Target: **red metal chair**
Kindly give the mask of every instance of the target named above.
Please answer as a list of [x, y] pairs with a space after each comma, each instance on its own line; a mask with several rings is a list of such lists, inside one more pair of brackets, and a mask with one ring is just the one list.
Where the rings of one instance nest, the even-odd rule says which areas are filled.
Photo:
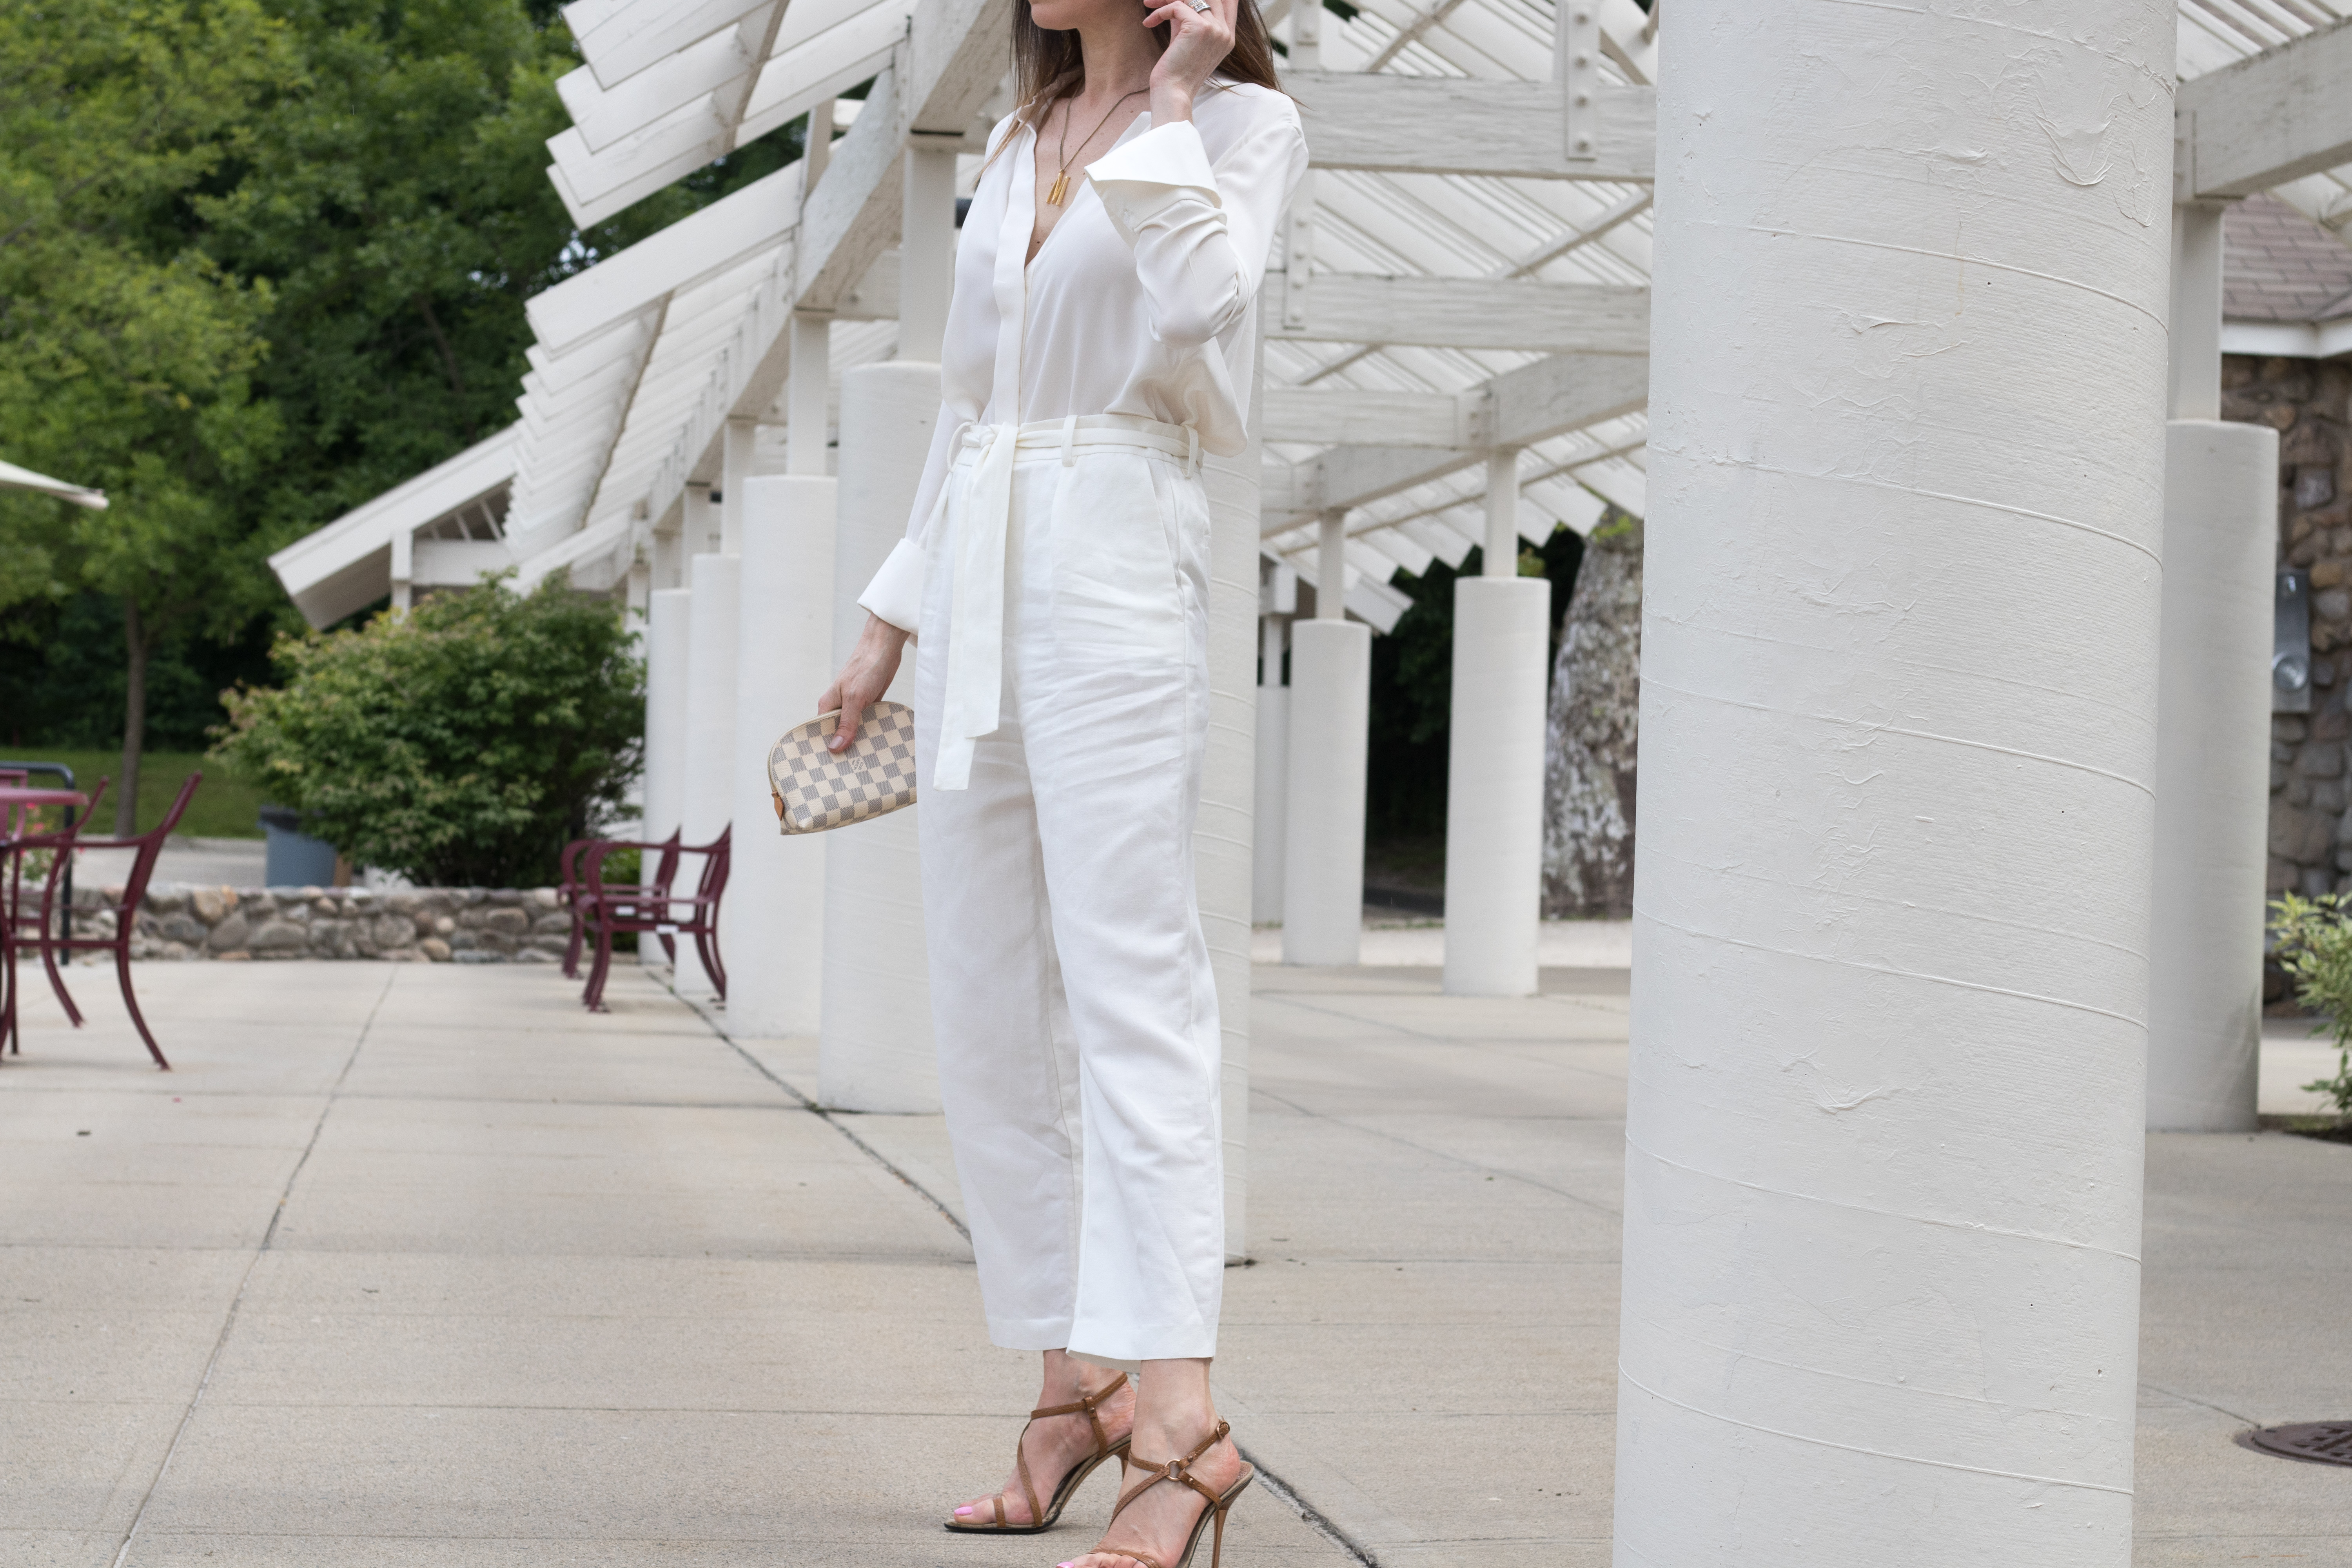
[[[680, 834], [675, 832], [658, 844], [632, 841], [583, 839], [569, 843], [562, 855], [558, 891], [560, 900], [568, 905], [572, 915], [571, 934], [562, 970], [566, 978], [579, 979], [578, 963], [583, 943], [588, 890], [579, 857], [601, 844], [609, 849], [630, 848], [660, 850], [654, 877], [638, 884], [608, 886], [604, 891], [622, 904], [667, 903], [680, 857]], [[659, 934], [666, 953], [674, 964], [677, 946], [671, 934]]]
[[[49, 890], [57, 886], [62, 869], [69, 867], [80, 827], [95, 818], [95, 809], [106, 792], [109, 781], [101, 776], [84, 813], [77, 819], [70, 812], [63, 827], [45, 833], [24, 832], [30, 812], [20, 814], [3, 849], [6, 863], [0, 867], [0, 1047], [21, 1056], [18, 1008], [19, 988], [16, 962], [18, 949], [30, 944], [41, 950], [50, 983], [76, 1025], [81, 1023], [47, 946], [50, 908]], [[26, 910], [23, 875], [27, 856], [46, 850], [52, 856], [37, 910]]]
[[110, 949], [114, 954], [120, 987], [130, 1016], [159, 1069], [170, 1068], [137, 1005], [131, 981], [131, 947], [135, 932], [139, 908], [165, 840], [177, 825], [201, 782], [202, 773], [190, 773], [162, 821], [145, 834], [122, 838], [79, 839], [76, 848], [134, 849], [132, 867], [114, 908], [116, 928], [110, 936], [50, 935], [49, 914], [58, 882], [69, 857], [60, 856], [53, 865], [41, 900], [42, 933], [37, 939], [53, 985], [75, 1026], [84, 1022], [65, 987], [56, 962], [56, 953]]
[[[586, 930], [594, 935], [595, 953], [583, 1000], [591, 1011], [604, 1011], [602, 997], [610, 969], [613, 936], [625, 931], [659, 935], [674, 960], [674, 936], [691, 936], [703, 966], [723, 1002], [728, 986], [719, 947], [718, 920], [730, 864], [731, 825], [707, 846], [678, 846], [676, 837], [661, 845], [609, 841], [591, 845], [584, 860], [585, 896], [582, 917]], [[602, 863], [613, 850], [628, 847], [663, 850], [668, 871], [675, 872], [675, 855], [699, 855], [705, 863], [695, 894], [684, 896], [670, 893], [666, 878], [661, 883], [659, 899], [648, 898], [643, 886], [617, 887], [608, 891], [602, 881]]]

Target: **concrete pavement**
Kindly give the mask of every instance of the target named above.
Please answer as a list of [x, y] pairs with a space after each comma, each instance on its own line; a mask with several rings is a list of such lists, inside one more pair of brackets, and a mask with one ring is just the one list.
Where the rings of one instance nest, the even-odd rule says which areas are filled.
[[[793, 1090], [814, 1087], [805, 1042], [728, 1041], [635, 969], [616, 973], [610, 1016], [589, 1017], [551, 969], [324, 963], [142, 966], [142, 995], [180, 1070], [152, 1073], [106, 988], [89, 988], [90, 1028], [70, 1032], [31, 977], [26, 1052], [0, 1070], [0, 1563], [787, 1563], [1051, 1564], [1090, 1542], [1114, 1496], [1106, 1473], [1050, 1536], [986, 1542], [939, 1531], [940, 1510], [1000, 1477], [1034, 1377], [1028, 1359], [985, 1346], [943, 1133], [933, 1117], [819, 1117]], [[1255, 1019], [1250, 1267], [1231, 1271], [1218, 1398], [1246, 1447], [1329, 1531], [1262, 1492], [1236, 1510], [1235, 1563], [1595, 1565], [1608, 1562], [1625, 1026], [1622, 971], [1559, 967], [1528, 1002], [1444, 999], [1426, 969], [1259, 970]], [[2352, 1565], [2352, 1473], [2250, 1453], [2231, 1440], [2246, 1424], [2352, 1415], [2352, 1361], [2339, 1311], [2352, 1281], [2352, 1148], [2270, 1135], [2151, 1140], [2137, 1556], [2147, 1565], [2271, 1559]]]

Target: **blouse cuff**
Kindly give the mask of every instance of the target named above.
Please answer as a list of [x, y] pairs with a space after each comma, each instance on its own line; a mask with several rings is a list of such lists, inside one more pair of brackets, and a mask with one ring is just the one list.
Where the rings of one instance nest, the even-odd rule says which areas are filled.
[[1213, 169], [1195, 125], [1188, 120], [1152, 129], [1087, 166], [1087, 172], [1117, 229], [1132, 243], [1135, 231], [1159, 212], [1188, 196], [1221, 209], [1222, 203]]
[[901, 539], [856, 602], [859, 605], [887, 623], [911, 635], [918, 633], [926, 574], [926, 554], [913, 541]]

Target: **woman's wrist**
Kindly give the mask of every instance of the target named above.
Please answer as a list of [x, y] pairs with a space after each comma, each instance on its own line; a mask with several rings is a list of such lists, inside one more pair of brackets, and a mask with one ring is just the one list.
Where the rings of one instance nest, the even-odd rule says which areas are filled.
[[877, 651], [899, 652], [912, 634], [908, 630], [898, 626], [869, 611], [869, 617], [861, 639]]
[[1150, 98], [1150, 108], [1153, 128], [1191, 121], [1195, 89], [1175, 84], [1154, 82]]

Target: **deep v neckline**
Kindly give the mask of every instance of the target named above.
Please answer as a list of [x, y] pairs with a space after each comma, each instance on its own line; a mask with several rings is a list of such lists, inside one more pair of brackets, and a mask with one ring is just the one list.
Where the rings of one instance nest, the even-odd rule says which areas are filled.
[[[1024, 282], [1054, 238], [1076, 218], [1084, 201], [1090, 196], [1099, 203], [1100, 196], [1082, 170], [1065, 212], [1032, 249], [1024, 235]], [[1035, 178], [1035, 161], [1042, 143], [1042, 132], [1033, 126], [1028, 132], [1032, 142], [1025, 152], [1031, 172], [1026, 232], [1034, 232], [1038, 198]], [[1150, 110], [1147, 108], [1137, 114], [1096, 160], [1110, 155], [1137, 135], [1139, 127], [1150, 127]]]

